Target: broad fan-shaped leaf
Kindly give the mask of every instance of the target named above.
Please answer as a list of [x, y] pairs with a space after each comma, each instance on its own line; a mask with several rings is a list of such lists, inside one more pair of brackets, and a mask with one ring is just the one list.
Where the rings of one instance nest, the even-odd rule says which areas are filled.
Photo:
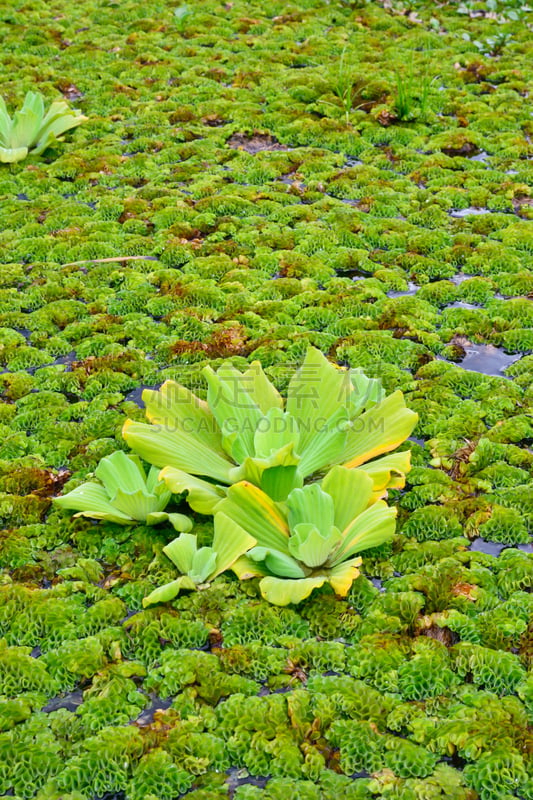
[[187, 491], [187, 502], [192, 509], [202, 514], [213, 514], [217, 505], [226, 494], [221, 488], [214, 484], [192, 475], [184, 471], [171, 467], [165, 467], [159, 474], [161, 479], [165, 482], [171, 492], [177, 494], [181, 494]]
[[352, 521], [343, 532], [343, 543], [336, 554], [334, 563], [337, 564], [357, 553], [382, 544], [392, 539], [395, 529], [396, 509], [388, 507], [386, 503], [379, 500]]
[[231, 567], [238, 558], [255, 546], [256, 540], [245, 531], [241, 526], [221, 512], [218, 512], [215, 517], [215, 530], [213, 540], [213, 549], [216, 554], [216, 566], [212, 577], [220, 574]]
[[189, 436], [193, 435], [207, 447], [218, 453], [222, 457], [227, 458], [222, 447], [222, 436], [218, 424], [207, 403], [196, 396], [190, 390], [174, 381], [169, 380], [163, 383], [159, 390], [145, 389], [141, 395], [146, 408], [147, 419], [154, 425], [160, 425], [175, 433], [181, 432]]
[[334, 509], [334, 523], [342, 532], [350, 522], [367, 508], [371, 500], [373, 489], [372, 479], [363, 470], [351, 470], [341, 466], [334, 466], [326, 475], [321, 483], [322, 489], [331, 499]]
[[336, 594], [342, 597], [346, 596], [353, 582], [360, 573], [358, 568], [362, 562], [361, 558], [357, 557], [341, 563], [331, 568], [329, 572], [329, 582]]
[[322, 566], [334, 552], [342, 537], [340, 531], [332, 525], [327, 533], [323, 533], [312, 523], [299, 523], [291, 529], [291, 535], [288, 542], [288, 549], [291, 555], [309, 568], [314, 569]]
[[346, 444], [341, 456], [337, 461], [349, 468], [357, 467], [381, 454], [391, 451], [404, 441], [411, 433], [417, 423], [418, 415], [406, 407], [402, 391], [396, 391], [376, 405], [356, 418], [347, 434]]
[[77, 511], [76, 517], [83, 516], [123, 524], [128, 524], [132, 522], [131, 516], [116, 509], [111, 503], [104, 487], [95, 482], [86, 482], [65, 495], [53, 499], [54, 503], [65, 510]]
[[167, 556], [183, 574], [187, 574], [192, 567], [194, 555], [197, 549], [197, 538], [195, 534], [184, 533], [163, 547], [163, 551]]
[[257, 541], [258, 545], [279, 550], [285, 550], [289, 533], [288, 525], [276, 503], [257, 487], [250, 483], [243, 481], [229, 488], [227, 498], [221, 501], [217, 509], [239, 524], [245, 531]]
[[259, 546], [251, 549], [247, 554], [249, 558], [256, 562], [263, 563], [268, 571], [278, 576], [286, 578], [296, 578], [305, 577], [307, 573], [298, 563], [298, 562], [287, 553], [279, 550]]
[[196, 588], [196, 585], [192, 579], [185, 574], [173, 581], [155, 589], [147, 596], [143, 599], [142, 604], [145, 608], [151, 605], [168, 602], [176, 598], [181, 590], [192, 590]]
[[280, 606], [299, 603], [310, 595], [314, 589], [321, 587], [327, 580], [327, 576], [321, 576], [298, 579], [282, 579], [270, 576], [261, 579], [259, 584], [262, 596], [270, 603]]
[[317, 482], [292, 491], [287, 499], [288, 519], [289, 528], [293, 529], [301, 523], [313, 523], [323, 535], [327, 535], [334, 523], [334, 504], [331, 496], [322, 490]]
[[158, 467], [171, 467], [197, 475], [205, 475], [223, 483], [228, 483], [230, 472], [235, 466], [230, 460], [220, 455], [202, 441], [195, 438], [194, 435], [182, 432], [174, 432], [158, 426], [127, 420], [123, 428], [122, 434], [127, 443], [145, 460]]

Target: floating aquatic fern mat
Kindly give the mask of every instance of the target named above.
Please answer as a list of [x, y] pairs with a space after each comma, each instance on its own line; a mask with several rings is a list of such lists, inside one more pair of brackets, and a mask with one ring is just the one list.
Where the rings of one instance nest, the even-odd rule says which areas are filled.
[[523, 0], [381, 0], [298, 0], [171, 2], [7, 0], [2, 6], [0, 150], [0, 308], [0, 797], [78, 800], [532, 800], [533, 625], [533, 222], [532, 8]]

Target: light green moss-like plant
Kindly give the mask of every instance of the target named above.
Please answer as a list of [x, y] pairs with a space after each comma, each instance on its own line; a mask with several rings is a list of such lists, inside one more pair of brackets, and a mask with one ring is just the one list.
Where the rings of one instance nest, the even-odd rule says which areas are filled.
[[0, 95], [0, 162], [7, 163], [13, 163], [23, 160], [28, 154], [30, 150], [37, 155], [41, 154], [50, 146], [60, 139], [61, 135], [70, 129], [79, 125], [88, 119], [78, 110], [70, 108], [64, 100], [55, 100], [45, 114], [44, 103], [42, 94], [30, 91], [26, 95], [23, 106], [10, 117], [4, 100]]

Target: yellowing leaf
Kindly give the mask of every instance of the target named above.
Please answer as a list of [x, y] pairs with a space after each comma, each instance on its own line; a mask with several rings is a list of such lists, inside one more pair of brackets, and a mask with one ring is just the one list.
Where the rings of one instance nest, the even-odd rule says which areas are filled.
[[321, 576], [298, 579], [282, 579], [269, 576], [263, 578], [259, 583], [262, 596], [269, 602], [275, 605], [282, 606], [299, 603], [310, 595], [313, 590], [320, 587], [327, 581], [327, 576]]
[[395, 448], [409, 437], [416, 424], [418, 417], [416, 413], [406, 408], [402, 391], [396, 391], [355, 419], [347, 435], [346, 445], [341, 458], [343, 465], [349, 468], [356, 467], [374, 458]]
[[221, 511], [238, 524], [262, 546], [269, 547], [279, 550], [285, 549], [289, 532], [287, 523], [275, 502], [268, 497], [261, 489], [246, 481], [242, 481], [229, 488], [227, 498], [221, 501], [217, 508], [217, 512]]
[[353, 582], [360, 573], [358, 567], [362, 562], [362, 558], [355, 558], [348, 561], [343, 562], [332, 568], [329, 572], [329, 582], [336, 594], [342, 597], [346, 596]]

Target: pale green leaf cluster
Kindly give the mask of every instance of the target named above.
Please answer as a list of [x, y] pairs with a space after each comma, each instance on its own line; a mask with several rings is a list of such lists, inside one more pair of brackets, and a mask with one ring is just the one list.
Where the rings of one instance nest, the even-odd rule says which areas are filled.
[[208, 583], [221, 573], [231, 568], [238, 559], [255, 545], [255, 539], [242, 529], [236, 529], [231, 520], [222, 513], [218, 516], [218, 521], [211, 546], [198, 548], [196, 535], [183, 533], [163, 548], [163, 551], [177, 567], [181, 574], [179, 578], [153, 591], [143, 601], [144, 607], [161, 602], [167, 602], [175, 598], [182, 589], [194, 589]]
[[219, 504], [215, 518], [215, 533], [223, 518], [233, 523], [232, 533], [242, 536], [243, 531], [255, 538], [256, 545], [232, 566], [239, 578], [261, 577], [260, 586], [263, 597], [277, 606], [300, 602], [316, 588], [329, 583], [338, 596], [345, 596], [358, 573], [361, 560], [356, 554], [391, 540], [394, 534], [396, 510], [381, 500], [373, 501], [373, 480], [363, 471], [351, 470], [341, 466], [334, 466], [320, 483], [314, 483], [292, 490], [285, 503], [276, 503], [260, 489], [247, 482], [239, 483], [229, 489], [227, 498]]
[[4, 99], [0, 96], [0, 162], [7, 163], [13, 163], [23, 160], [28, 154], [30, 150], [39, 155], [58, 140], [62, 134], [86, 121], [87, 117], [83, 116], [79, 110], [71, 109], [64, 100], [55, 100], [45, 114], [44, 101], [41, 94], [29, 91], [26, 95], [23, 105], [11, 118], [8, 112]]
[[330, 363], [318, 349], [309, 348], [302, 365], [290, 379], [286, 403], [268, 379], [258, 362], [253, 362], [244, 373], [225, 362], [216, 372], [208, 366], [203, 371], [208, 387], [206, 403], [185, 388], [169, 380], [157, 391], [147, 390], [142, 394], [150, 424], [127, 421], [122, 434], [134, 451], [151, 464], [162, 468], [161, 476], [174, 493], [186, 492], [189, 505], [199, 513], [212, 514], [231, 484], [245, 480], [260, 488], [275, 501], [285, 501], [293, 488], [301, 488], [306, 480], [337, 464], [357, 468], [373, 459], [366, 469], [372, 477], [377, 496], [383, 496], [388, 488], [403, 486], [405, 473], [410, 467], [409, 452], [387, 455], [409, 436], [417, 420], [417, 415], [406, 407], [400, 390], [386, 397], [378, 382], [352, 370], [341, 369]]
[[[179, 578], [153, 591], [144, 601], [146, 605], [173, 600], [181, 590], [201, 587], [231, 567], [240, 579], [259, 577], [262, 597], [279, 606], [302, 601], [315, 589], [328, 583], [337, 594], [344, 597], [359, 572], [360, 552], [391, 540], [394, 534], [396, 512], [383, 501], [389, 487], [403, 487], [410, 464], [410, 452], [389, 453], [410, 435], [418, 416], [406, 408], [401, 391], [385, 396], [379, 382], [353, 370], [338, 369], [315, 348], [309, 348], [302, 365], [290, 379], [286, 403], [256, 361], [244, 373], [225, 362], [216, 372], [208, 366], [203, 371], [208, 385], [206, 402], [176, 382], [168, 381], [157, 391], [143, 392], [149, 424], [127, 421], [122, 434], [138, 456], [126, 456], [122, 451], [102, 460], [95, 473], [99, 483], [89, 482], [55, 501], [63, 508], [78, 511], [78, 515], [127, 524], [137, 521], [153, 524], [168, 519], [182, 535], [162, 549], [181, 573]], [[214, 515], [214, 537], [211, 547], [199, 547], [189, 518], [164, 511], [173, 493], [186, 496], [188, 504], [197, 512]], [[146, 476], [139, 457], [153, 465]]]
[[154, 525], [168, 520], [177, 531], [189, 531], [192, 527], [192, 522], [188, 516], [176, 513], [167, 513], [165, 510], [173, 494], [158, 477], [159, 470], [152, 467], [147, 475], [140, 460], [136, 455], [127, 455], [120, 450], [101, 460], [95, 471], [95, 476], [98, 480], [84, 483], [65, 495], [53, 499], [56, 505], [66, 510], [76, 511], [75, 517], [82, 516], [127, 525], [138, 523]]

